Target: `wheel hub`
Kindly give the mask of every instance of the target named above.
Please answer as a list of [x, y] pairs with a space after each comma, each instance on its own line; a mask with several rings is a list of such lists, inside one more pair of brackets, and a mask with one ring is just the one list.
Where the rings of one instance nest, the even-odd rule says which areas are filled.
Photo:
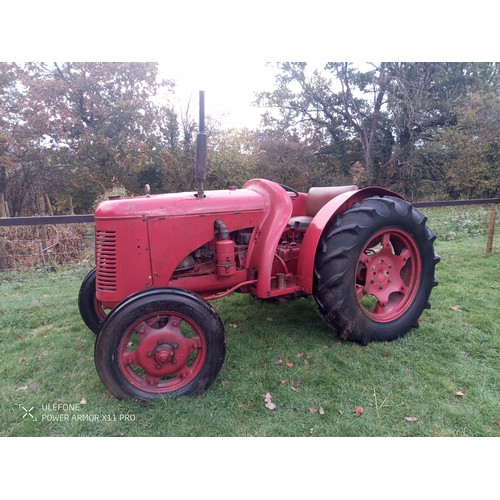
[[189, 355], [197, 346], [195, 342], [191, 339], [184, 337], [181, 332], [178, 322], [171, 321], [161, 328], [152, 328], [146, 325], [138, 330], [140, 341], [139, 345], [133, 352], [133, 362], [142, 368], [146, 373], [156, 377], [162, 377], [176, 374], [184, 367]]
[[372, 274], [372, 278], [370, 283], [380, 286], [384, 286], [386, 283], [391, 282], [390, 276], [390, 272], [389, 270], [392, 266], [387, 265], [382, 258], [379, 263], [371, 266]]
[[367, 269], [365, 286], [363, 288], [363, 295], [372, 295], [376, 297], [381, 305], [384, 306], [388, 303], [390, 294], [401, 290], [402, 281], [398, 275], [398, 272], [394, 272], [394, 266], [390, 256], [381, 257], [379, 255], [368, 257], [363, 261]]
[[165, 343], [161, 343], [155, 348], [153, 356], [156, 362], [160, 365], [164, 365], [168, 363], [174, 363], [174, 365], [176, 361], [175, 354], [175, 350], [178, 345], [177, 343], [173, 344]]

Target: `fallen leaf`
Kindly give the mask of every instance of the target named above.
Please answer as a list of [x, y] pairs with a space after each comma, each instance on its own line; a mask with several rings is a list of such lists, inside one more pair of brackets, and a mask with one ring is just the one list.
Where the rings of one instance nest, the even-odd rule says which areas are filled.
[[21, 386], [15, 389], [15, 391], [24, 391], [28, 389], [28, 387], [26, 384], [25, 386]]
[[227, 325], [232, 328], [237, 328], [238, 326], [238, 325], [234, 323], [231, 323]]
[[282, 385], [286, 385], [286, 380], [280, 380], [280, 384]]
[[278, 365], [283, 364], [283, 360], [280, 358], [276, 360], [274, 364]]
[[297, 359], [299, 359], [304, 356], [304, 355], [303, 351], [302, 353], [298, 353], [296, 356]]
[[463, 398], [465, 395], [466, 394], [462, 391], [457, 391], [455, 394], [456, 398], [457, 397]]
[[405, 417], [404, 420], [410, 422], [414, 422], [418, 420], [418, 418], [416, 417], [409, 416], [411, 417]]
[[44, 357], [48, 356], [49, 352], [48, 350], [44, 350], [44, 351], [36, 356], [36, 359], [39, 363]]
[[454, 311], [462, 311], [462, 310], [459, 305], [454, 305], [456, 306], [451, 306], [450, 309]]
[[85, 405], [87, 404], [87, 400], [84, 398], [82, 398], [80, 402], [81, 405]]
[[307, 354], [304, 359], [304, 365], [306, 369], [309, 368], [309, 361], [308, 361], [310, 358], [310, 354]]
[[358, 417], [362, 415], [364, 411], [363, 407], [361, 406], [356, 406], [354, 412], [355, 412], [355, 416]]
[[84, 349], [85, 347], [86, 346], [79, 344], [81, 345], [79, 345], [75, 348], [80, 349]]
[[24, 357], [20, 357], [18, 362], [20, 363], [18, 364], [21, 364], [25, 362], [25, 358]]
[[273, 320], [273, 318], [271, 317], [267, 317], [266, 320], [272, 322]]
[[292, 362], [289, 362], [285, 363], [285, 367], [286, 366], [290, 368], [294, 366], [294, 363]]
[[291, 388], [295, 391], [298, 391], [299, 388], [302, 382], [300, 382], [302, 381], [298, 379], [294, 381]]
[[272, 402], [272, 397], [270, 393], [265, 393], [264, 396], [265, 407], [269, 409], [270, 410], [274, 410], [278, 407]]
[[309, 411], [314, 414], [319, 413], [320, 415], [324, 415], [325, 412], [324, 411], [323, 407], [320, 406], [319, 408], [317, 407], [309, 407]]

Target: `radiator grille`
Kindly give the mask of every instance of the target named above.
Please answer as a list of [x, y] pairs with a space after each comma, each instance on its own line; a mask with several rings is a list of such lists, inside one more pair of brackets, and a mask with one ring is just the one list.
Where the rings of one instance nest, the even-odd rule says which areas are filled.
[[116, 266], [117, 262], [116, 255], [116, 231], [96, 231], [96, 272], [97, 288], [102, 291], [115, 292], [117, 288], [116, 277]]

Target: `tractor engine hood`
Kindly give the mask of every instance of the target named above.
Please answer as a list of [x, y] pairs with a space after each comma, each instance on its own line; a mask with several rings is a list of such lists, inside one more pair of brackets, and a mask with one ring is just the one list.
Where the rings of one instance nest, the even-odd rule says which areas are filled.
[[165, 217], [178, 217], [182, 216], [224, 213], [230, 212], [263, 210], [266, 205], [266, 200], [262, 195], [252, 189], [229, 189], [223, 190], [206, 191], [203, 199], [198, 199], [195, 192], [188, 192], [167, 194], [147, 195], [138, 197], [110, 199], [99, 204], [94, 213], [96, 219], [152, 218]]

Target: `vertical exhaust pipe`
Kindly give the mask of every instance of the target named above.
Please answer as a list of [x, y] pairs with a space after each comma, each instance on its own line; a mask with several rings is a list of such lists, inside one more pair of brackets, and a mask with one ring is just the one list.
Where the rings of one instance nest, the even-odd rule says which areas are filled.
[[198, 187], [197, 197], [201, 199], [205, 198], [203, 185], [206, 178], [207, 158], [207, 137], [205, 131], [205, 121], [204, 98], [204, 91], [199, 91], [199, 131], [197, 135], [196, 144], [195, 176]]

